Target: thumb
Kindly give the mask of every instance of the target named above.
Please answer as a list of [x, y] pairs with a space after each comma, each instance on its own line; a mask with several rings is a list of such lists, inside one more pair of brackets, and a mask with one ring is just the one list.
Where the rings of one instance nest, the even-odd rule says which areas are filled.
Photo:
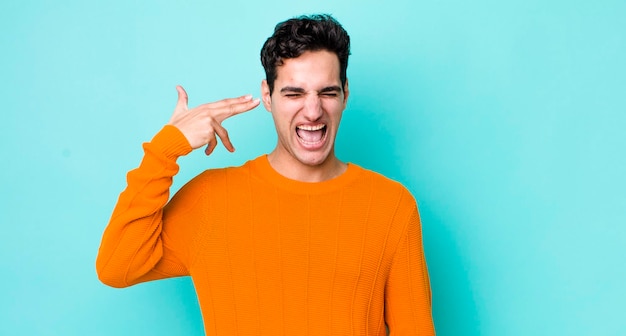
[[188, 101], [188, 96], [186, 92], [182, 86], [177, 84], [176, 89], [178, 93], [178, 100], [176, 105], [176, 109], [181, 108], [185, 110], [187, 109]]

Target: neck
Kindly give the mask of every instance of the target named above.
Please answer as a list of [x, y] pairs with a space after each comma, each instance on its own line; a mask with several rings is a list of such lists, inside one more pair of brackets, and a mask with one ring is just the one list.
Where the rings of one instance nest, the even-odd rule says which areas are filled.
[[290, 179], [302, 182], [320, 182], [332, 179], [344, 173], [348, 165], [342, 162], [331, 153], [324, 162], [318, 165], [307, 165], [298, 161], [290, 156], [280, 155], [279, 151], [275, 150], [267, 156], [271, 167], [281, 175]]

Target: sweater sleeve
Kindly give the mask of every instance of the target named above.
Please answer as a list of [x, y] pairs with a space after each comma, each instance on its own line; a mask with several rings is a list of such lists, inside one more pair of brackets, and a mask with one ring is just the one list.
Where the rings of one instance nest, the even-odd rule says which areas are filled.
[[419, 216], [417, 208], [413, 200], [408, 224], [394, 257], [386, 287], [385, 300], [385, 317], [391, 336], [409, 336], [435, 335], [431, 309], [431, 293], [427, 268], [423, 249]]
[[186, 275], [187, 271], [183, 259], [168, 242], [163, 230], [163, 209], [168, 200], [173, 177], [178, 171], [177, 158], [190, 152], [191, 148], [183, 134], [173, 126], [165, 126], [150, 142], [143, 145], [145, 153], [140, 166], [127, 174], [127, 187], [120, 195], [108, 225], [104, 232], [96, 262], [96, 267], [99, 278], [103, 283], [113, 287], [127, 287], [140, 282], [169, 277]]

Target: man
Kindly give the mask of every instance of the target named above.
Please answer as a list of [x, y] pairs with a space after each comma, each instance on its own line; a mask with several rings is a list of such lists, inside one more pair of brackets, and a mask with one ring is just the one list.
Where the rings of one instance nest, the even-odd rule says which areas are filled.
[[235, 151], [221, 122], [227, 118], [254, 108], [261, 102], [248, 96], [223, 100], [188, 109], [186, 92], [178, 86], [178, 102], [170, 122], [144, 147], [145, 155], [139, 167], [129, 173], [127, 189], [121, 194], [103, 238], [97, 261], [97, 268], [100, 280], [113, 287], [124, 287], [151, 280], [179, 276], [192, 275], [201, 308], [207, 335], [385, 335], [387, 326], [392, 335], [434, 335], [429, 283], [421, 239], [419, 216], [414, 199], [403, 186], [380, 175], [340, 160], [335, 156], [334, 142], [349, 93], [346, 71], [349, 52], [349, 36], [339, 23], [326, 14], [288, 20], [279, 24], [262, 48], [261, 59], [267, 75], [261, 86], [263, 106], [272, 114], [278, 136], [276, 148], [270, 153], [249, 161], [240, 167], [207, 170], [190, 181], [167, 203], [172, 179], [179, 169], [175, 159], [203, 146], [209, 156], [220, 138], [227, 150]]

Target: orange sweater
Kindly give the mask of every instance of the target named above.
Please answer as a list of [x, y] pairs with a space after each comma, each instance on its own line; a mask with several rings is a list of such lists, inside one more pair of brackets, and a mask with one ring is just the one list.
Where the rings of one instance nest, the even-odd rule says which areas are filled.
[[192, 276], [200, 304], [207, 335], [386, 335], [386, 323], [392, 335], [434, 335], [428, 274], [422, 247], [419, 217], [414, 199], [403, 186], [380, 175], [351, 164], [341, 177], [319, 183], [306, 183], [287, 179], [273, 170], [264, 155], [239, 167], [208, 170], [191, 180], [167, 204], [172, 178], [179, 170], [175, 160], [192, 149], [176, 127], [166, 126], [148, 143], [144, 144], [145, 155], [140, 166], [128, 174], [128, 186], [120, 196], [109, 224], [104, 233], [96, 264], [100, 280], [113, 287], [124, 287], [151, 280], [179, 276]]

